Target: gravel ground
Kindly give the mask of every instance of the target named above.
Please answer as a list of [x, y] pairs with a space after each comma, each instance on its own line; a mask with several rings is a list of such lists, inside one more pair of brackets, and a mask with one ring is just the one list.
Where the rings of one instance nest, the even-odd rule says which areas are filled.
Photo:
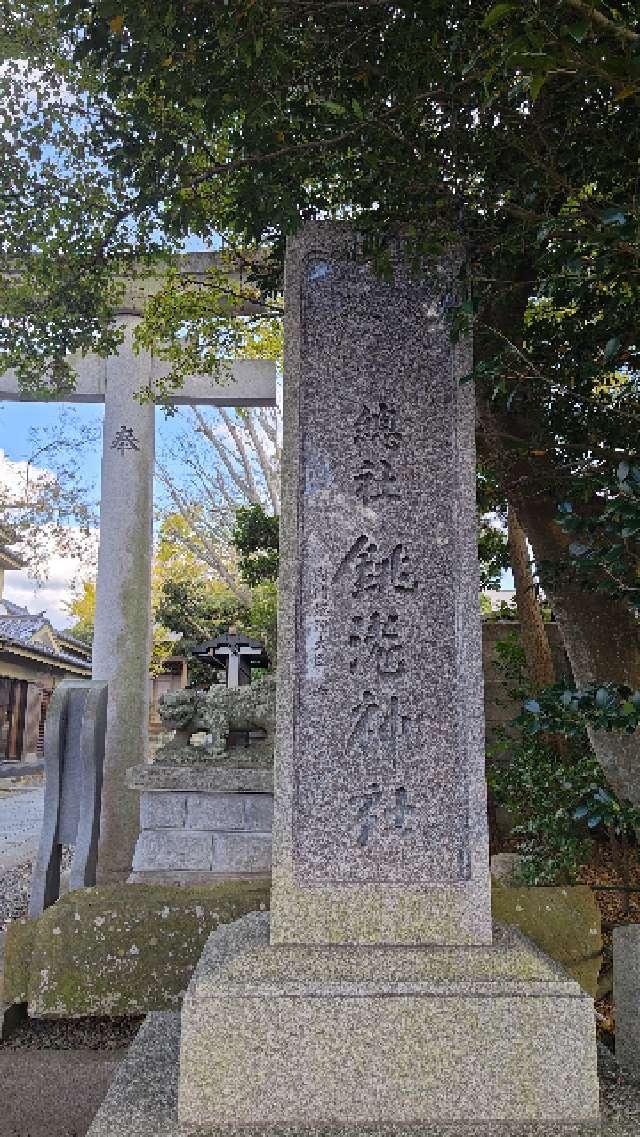
[[[6, 868], [0, 868], [0, 933], [4, 931], [8, 922], [21, 916], [26, 915], [29, 898], [33, 861], [27, 860], [19, 864]], [[66, 872], [70, 867], [72, 855], [72, 850], [64, 847], [62, 858], [61, 871]]]
[[637, 1137], [640, 1133], [640, 1081], [634, 1080], [620, 1071], [611, 1052], [603, 1044], [598, 1043], [598, 1060], [601, 1089], [602, 1137]]
[[18, 1025], [4, 1042], [0, 1042], [0, 1050], [91, 1050], [95, 1051], [118, 1050], [128, 1047], [143, 1021], [143, 1016], [117, 1018], [84, 1018], [60, 1020], [26, 1020]]
[[26, 914], [29, 896], [32, 867], [32, 862], [29, 860], [13, 867], [0, 871], [0, 932], [4, 930], [8, 922]]
[[35, 856], [39, 843], [43, 813], [44, 795], [44, 788], [42, 780], [24, 779], [17, 783], [12, 779], [3, 779], [0, 783], [0, 869], [4, 870], [19, 865]]

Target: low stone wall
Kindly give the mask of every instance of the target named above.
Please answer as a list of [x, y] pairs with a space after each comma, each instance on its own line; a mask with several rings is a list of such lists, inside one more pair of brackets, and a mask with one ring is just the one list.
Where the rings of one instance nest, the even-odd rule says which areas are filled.
[[[5, 950], [5, 1003], [27, 1003], [31, 1017], [70, 1017], [137, 1014], [177, 1008], [210, 933], [222, 924], [229, 923], [248, 912], [268, 909], [270, 901], [269, 878], [254, 882], [241, 881], [205, 886], [126, 885], [97, 887], [68, 894], [36, 920], [22, 919], [9, 924]], [[502, 923], [515, 925], [540, 948], [567, 969], [589, 994], [594, 994], [601, 954], [600, 912], [588, 887], [510, 888], [494, 883], [492, 894], [493, 917]]]
[[151, 1010], [170, 1010], [178, 1007], [209, 933], [247, 913], [269, 908], [270, 880], [266, 879], [185, 887], [134, 884], [96, 887], [69, 893], [35, 920], [23, 918], [8, 925], [5, 947], [4, 1003], [27, 1003], [31, 1017], [68, 1017], [145, 1014]]

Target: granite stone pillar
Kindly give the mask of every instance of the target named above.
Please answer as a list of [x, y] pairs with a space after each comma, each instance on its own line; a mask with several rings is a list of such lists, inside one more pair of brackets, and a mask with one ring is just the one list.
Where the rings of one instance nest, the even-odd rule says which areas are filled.
[[615, 1020], [616, 1025], [615, 1040], [616, 1060], [623, 1069], [636, 1077], [640, 1077], [640, 925], [630, 925], [613, 928], [613, 972]]
[[459, 380], [471, 367], [470, 345], [452, 346], [447, 318], [456, 258], [443, 261], [419, 283], [399, 264], [393, 286], [350, 258], [357, 250], [346, 229], [320, 229], [292, 245], [287, 264], [287, 355], [283, 484], [282, 579], [293, 585], [280, 591], [279, 698], [271, 942], [490, 943], [491, 929], [483, 738], [480, 612], [475, 514], [474, 390]]
[[484, 779], [480, 625], [474, 484], [474, 423], [471, 385], [460, 381], [470, 365], [470, 345], [452, 345], [446, 316], [457, 289], [455, 255], [428, 266], [420, 280], [410, 277], [400, 248], [392, 247], [394, 280], [383, 282], [357, 256], [357, 243], [347, 226], [312, 224], [289, 246], [286, 279], [285, 415], [278, 669], [272, 916], [256, 913], [216, 932], [208, 942], [183, 1003], [178, 1118], [186, 1132], [406, 1133], [512, 1135], [596, 1132], [599, 1114], [593, 1003], [573, 980], [512, 929], [491, 928]]
[[98, 867], [98, 879], [101, 884], [128, 878], [139, 828], [138, 795], [126, 786], [126, 768], [145, 762], [148, 736], [149, 693], [149, 666], [151, 643], [151, 584], [155, 411], [154, 402], [141, 404], [134, 396], [145, 384], [144, 365], [148, 366], [150, 379], [153, 360], [147, 353], [136, 357], [131, 344], [136, 317], [125, 317], [125, 339], [117, 355], [107, 359], [101, 478], [100, 535], [92, 664], [92, 677], [108, 682], [108, 709]]

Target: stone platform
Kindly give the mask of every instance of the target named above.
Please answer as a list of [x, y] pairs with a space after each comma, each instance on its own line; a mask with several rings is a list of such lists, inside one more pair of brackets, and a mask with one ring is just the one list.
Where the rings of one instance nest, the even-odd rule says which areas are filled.
[[127, 778], [128, 787], [140, 793], [140, 831], [135, 850], [129, 883], [191, 884], [262, 877], [271, 871], [273, 800], [273, 776], [271, 770], [214, 766], [206, 763], [200, 766], [167, 766], [159, 764], [130, 768]]
[[391, 1137], [586, 1137], [598, 1132], [596, 1058], [592, 1003], [575, 983], [512, 929], [497, 928], [492, 948], [268, 948], [268, 918], [254, 913], [215, 933], [210, 939], [185, 1000], [181, 1024], [178, 1014], [150, 1014], [117, 1075], [87, 1137], [195, 1137], [227, 1134], [352, 1137], [366, 1132]]
[[355, 1130], [440, 1125], [442, 1132], [460, 1133], [471, 1121], [495, 1135], [528, 1124], [547, 1124], [549, 1135], [577, 1122], [598, 1131], [598, 1095], [593, 1002], [569, 976], [512, 929], [497, 926], [493, 946], [470, 947], [349, 946], [269, 945], [269, 914], [251, 914], [211, 935], [183, 1002], [179, 1098], [179, 1121], [194, 1133], [257, 1127], [266, 1131], [351, 1127]]

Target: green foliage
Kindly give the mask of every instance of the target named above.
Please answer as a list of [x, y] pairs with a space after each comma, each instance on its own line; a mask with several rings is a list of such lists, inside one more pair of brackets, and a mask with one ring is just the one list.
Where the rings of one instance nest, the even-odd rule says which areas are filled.
[[586, 510], [580, 501], [563, 501], [559, 508], [559, 521], [562, 527], [573, 539], [569, 547], [574, 574], [584, 587], [622, 596], [629, 605], [640, 611], [640, 466], [627, 459], [621, 459], [617, 467], [615, 480], [604, 486], [598, 499], [588, 501]]
[[499, 732], [495, 746], [491, 748], [488, 780], [496, 802], [506, 808], [514, 819], [513, 833], [523, 858], [522, 870], [523, 882], [534, 885], [574, 882], [580, 866], [591, 858], [594, 839], [608, 839], [617, 857], [619, 843], [626, 847], [640, 825], [640, 810], [614, 796], [586, 736], [586, 723], [605, 729], [631, 729], [628, 711], [633, 706], [635, 722], [640, 716], [640, 696], [623, 711], [624, 701], [607, 688], [595, 707], [597, 692], [577, 694], [560, 682], [531, 699], [529, 692], [524, 652], [515, 632], [496, 643], [497, 662], [510, 698], [523, 702], [523, 711], [507, 731]]
[[502, 600], [498, 608], [490, 610], [487, 614], [486, 619], [495, 621], [498, 620], [502, 621], [505, 620], [517, 622], [519, 618], [517, 608], [514, 604]]
[[243, 630], [252, 637], [264, 643], [271, 663], [271, 668], [275, 669], [277, 648], [277, 612], [278, 590], [276, 581], [265, 580], [252, 587], [251, 604], [247, 614], [241, 624]]
[[480, 564], [480, 580], [481, 588], [498, 588], [501, 580], [501, 572], [509, 567], [509, 557], [505, 530], [498, 527], [489, 519], [480, 516], [478, 523], [478, 553]]
[[70, 634], [88, 645], [92, 644], [94, 631], [95, 597], [96, 584], [94, 580], [87, 580], [82, 583], [79, 589], [67, 605], [68, 613], [76, 619], [69, 629]]
[[165, 579], [155, 609], [156, 618], [170, 631], [179, 634], [182, 638], [173, 644], [173, 650], [184, 654], [189, 660], [189, 680], [192, 685], [209, 687], [213, 680], [211, 666], [190, 658], [194, 646], [228, 631], [232, 627], [264, 642], [272, 663], [275, 664], [277, 588], [273, 582], [262, 582], [252, 590], [250, 604], [243, 603], [228, 589], [219, 583], [204, 579]]
[[478, 521], [478, 553], [480, 565], [480, 577], [481, 589], [499, 588], [502, 571], [509, 567], [509, 557], [507, 545], [506, 510], [506, 503], [500, 489], [494, 472], [481, 463], [476, 471], [476, 502]]
[[[495, 649], [497, 668], [503, 678], [509, 697], [513, 700], [521, 701], [526, 697], [528, 690], [528, 681], [525, 652], [517, 632], [512, 631], [496, 642]], [[513, 616], [514, 609], [507, 609], [511, 614], [510, 619], [517, 619], [517, 610]]]
[[279, 555], [279, 518], [266, 513], [260, 504], [242, 507], [236, 511], [236, 523], [232, 537], [232, 543], [239, 554], [239, 570], [244, 580], [251, 586], [267, 581], [275, 581], [278, 575]]
[[175, 650], [189, 658], [189, 682], [198, 686], [208, 686], [213, 682], [212, 667], [190, 658], [194, 646], [227, 631], [230, 626], [236, 625], [246, 614], [246, 607], [227, 589], [204, 579], [194, 580], [165, 579], [155, 609], [156, 618], [170, 631], [178, 634], [183, 638], [175, 644]]
[[560, 733], [571, 738], [581, 737], [587, 725], [597, 730], [633, 733], [640, 725], [640, 691], [612, 683], [586, 685], [578, 689], [567, 683], [562, 682], [545, 689], [534, 698], [526, 699], [518, 722], [531, 735], [548, 732]]
[[[221, 232], [231, 249], [262, 249], [246, 270], [252, 284], [281, 285], [284, 239], [308, 216], [353, 217], [367, 237], [367, 252], [381, 273], [390, 272], [386, 235], [401, 226], [415, 267], [456, 240], [468, 249], [458, 313], [485, 340], [476, 370], [492, 398], [520, 415], [526, 438], [554, 451], [593, 429], [597, 438], [624, 424], [613, 412], [606, 381], [636, 360], [637, 250], [636, 164], [639, 76], [637, 10], [629, 0], [609, 15], [578, 17], [570, 6], [545, 0], [535, 5], [471, 3], [340, 4], [229, 0], [223, 5], [176, 5], [168, 0], [114, 3], [52, 2], [45, 4], [47, 32], [24, 37], [24, 23], [37, 26], [43, 4], [24, 4], [11, 26], [16, 51], [53, 82], [58, 72], [73, 89], [91, 91], [91, 114], [65, 114], [61, 89], [55, 92], [53, 119], [35, 128], [22, 116], [20, 92], [8, 101], [7, 125], [22, 211], [22, 246], [5, 224], [13, 257], [30, 251], [38, 270], [43, 314], [35, 330], [44, 340], [55, 313], [54, 300], [69, 289], [73, 303], [66, 329], [101, 341], [107, 331], [98, 305], [106, 299], [105, 256], [174, 247], [190, 231], [207, 240]], [[496, 328], [495, 306], [508, 306], [525, 281], [530, 300], [524, 344], [518, 315], [507, 337]], [[31, 143], [56, 136], [59, 121], [65, 161], [39, 175], [38, 159], [28, 157]], [[55, 225], [41, 208], [42, 195], [56, 205]], [[18, 351], [24, 359], [37, 349], [23, 334]], [[83, 314], [76, 279], [87, 285]]]
[[616, 799], [607, 787], [601, 767], [584, 743], [578, 743], [563, 757], [556, 747], [541, 738], [525, 735], [519, 743], [505, 738], [494, 750], [504, 751], [503, 764], [493, 763], [489, 773], [489, 783], [496, 801], [508, 810], [515, 822], [513, 832], [523, 857], [522, 878], [524, 883], [537, 885], [575, 882], [580, 866], [588, 862], [593, 852], [593, 840], [597, 837], [629, 840], [640, 823], [640, 811]]
[[[215, 382], [224, 384], [230, 377], [229, 361], [256, 357], [279, 359], [282, 353], [282, 312], [280, 303], [262, 301], [258, 289], [245, 282], [235, 283], [232, 273], [237, 266], [231, 256], [222, 257], [222, 265], [208, 268], [205, 284], [191, 285], [172, 266], [166, 271], [162, 287], [148, 300], [143, 319], [135, 329], [135, 344], [150, 351], [171, 365], [170, 373], [155, 386], [157, 390], [169, 396], [181, 387], [186, 376], [196, 373], [210, 374]], [[247, 314], [235, 315], [234, 306], [253, 309]]]

